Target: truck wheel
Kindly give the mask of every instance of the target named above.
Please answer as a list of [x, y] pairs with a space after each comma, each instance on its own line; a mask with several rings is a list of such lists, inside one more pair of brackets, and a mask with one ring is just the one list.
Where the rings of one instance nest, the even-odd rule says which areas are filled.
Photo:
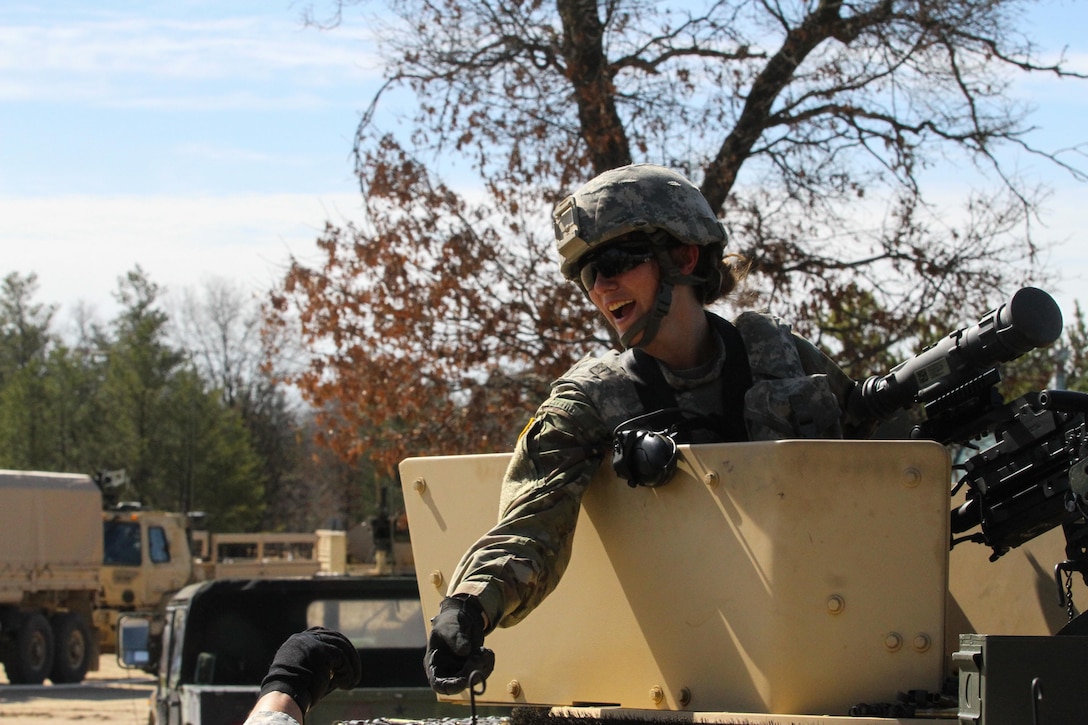
[[47, 620], [41, 613], [34, 613], [24, 617], [15, 638], [15, 650], [6, 663], [8, 679], [13, 684], [41, 684], [49, 674], [53, 664], [54, 652], [53, 635]]
[[74, 612], [56, 616], [53, 620], [54, 658], [50, 678], [55, 684], [66, 683], [77, 683], [83, 680], [89, 668], [92, 649], [90, 637], [90, 629], [82, 617]]

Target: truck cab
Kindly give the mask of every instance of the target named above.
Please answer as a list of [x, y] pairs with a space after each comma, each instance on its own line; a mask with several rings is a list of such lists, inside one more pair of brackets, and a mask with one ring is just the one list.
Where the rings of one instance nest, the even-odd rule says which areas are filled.
[[[242, 722], [256, 701], [261, 682], [278, 648], [292, 634], [318, 625], [341, 631], [357, 645], [362, 661], [363, 678], [355, 690], [330, 692], [309, 714], [313, 722], [399, 717], [416, 718], [464, 715], [464, 708], [438, 703], [426, 680], [422, 664], [426, 635], [418, 589], [414, 577], [383, 576], [262, 579], [223, 579], [190, 585], [181, 590], [167, 605], [152, 720], [158, 725], [223, 725]], [[128, 629], [147, 625], [135, 619], [123, 619], [121, 627], [121, 661], [137, 667], [148, 655], [126, 645]]]
[[172, 594], [193, 581], [194, 561], [189, 544], [187, 518], [181, 514], [131, 508], [103, 512], [103, 558], [97, 609], [94, 614], [96, 626], [100, 634], [99, 648], [104, 652], [113, 652], [117, 634], [117, 619], [124, 612], [159, 611]]

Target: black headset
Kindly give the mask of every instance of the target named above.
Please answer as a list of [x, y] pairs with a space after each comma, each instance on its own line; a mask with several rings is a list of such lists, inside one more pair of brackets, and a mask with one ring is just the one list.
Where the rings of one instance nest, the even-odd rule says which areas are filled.
[[[632, 488], [639, 486], [656, 487], [666, 484], [675, 472], [678, 456], [678, 434], [682, 430], [700, 425], [702, 417], [678, 408], [669, 408], [637, 416], [618, 425], [614, 431], [612, 444], [613, 450], [612, 465], [616, 475], [626, 480]], [[652, 424], [660, 418], [659, 426]]]

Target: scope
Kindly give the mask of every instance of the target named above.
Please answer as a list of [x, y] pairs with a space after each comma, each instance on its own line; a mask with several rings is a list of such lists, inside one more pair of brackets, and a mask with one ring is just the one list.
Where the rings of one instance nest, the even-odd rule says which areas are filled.
[[873, 376], [864, 381], [849, 399], [849, 410], [855, 417], [887, 419], [898, 410], [919, 402], [928, 403], [999, 363], [1010, 361], [1031, 350], [1051, 344], [1062, 334], [1063, 322], [1060, 307], [1046, 291], [1032, 287], [1024, 287], [1015, 292], [1006, 303], [985, 313], [976, 324], [953, 332], [917, 355], [901, 363], [884, 376]]

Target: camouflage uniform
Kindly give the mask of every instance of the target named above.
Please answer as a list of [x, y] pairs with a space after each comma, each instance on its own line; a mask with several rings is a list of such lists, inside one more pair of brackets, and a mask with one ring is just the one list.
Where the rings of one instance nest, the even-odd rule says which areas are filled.
[[[452, 577], [449, 593], [477, 595], [492, 627], [513, 625], [525, 617], [555, 588], [569, 561], [575, 528], [584, 491], [611, 447], [612, 433], [618, 424], [646, 411], [639, 399], [623, 356], [632, 354], [612, 351], [601, 357], [586, 357], [553, 383], [550, 397], [542, 404], [519, 439], [503, 483], [498, 523], [465, 554]], [[745, 312], [735, 322], [747, 352], [753, 383], [743, 399], [749, 439], [762, 440], [792, 437], [827, 438], [857, 433], [841, 413], [854, 382], [811, 343], [791, 333], [788, 326], [769, 316]], [[660, 367], [681, 409], [702, 415], [722, 415], [721, 372], [725, 363], [725, 346], [717, 336], [720, 351], [710, 365], [681, 375]], [[705, 434], [695, 434], [691, 442], [714, 442]]]
[[243, 725], [303, 725], [288, 714], [281, 712], [262, 710], [251, 714], [245, 721]]

